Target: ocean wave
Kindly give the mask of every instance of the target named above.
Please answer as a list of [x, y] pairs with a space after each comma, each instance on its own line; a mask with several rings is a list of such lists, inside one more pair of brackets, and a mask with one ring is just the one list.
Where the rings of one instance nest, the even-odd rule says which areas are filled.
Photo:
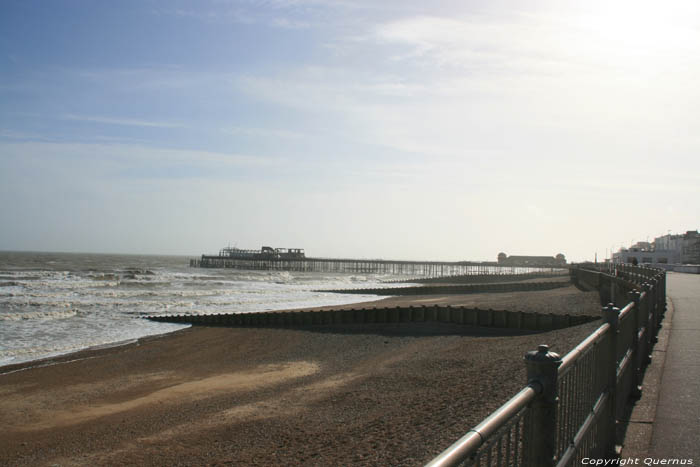
[[229, 281], [234, 280], [224, 276], [214, 275], [210, 276], [202, 275], [178, 274], [172, 274], [171, 277], [177, 279], [185, 281], [190, 281], [198, 283], [200, 281]]
[[207, 280], [203, 283], [199, 281], [195, 280], [189, 280], [180, 282], [179, 285], [186, 287], [202, 287], [225, 286], [235, 286], [237, 283], [237, 281], [220, 279], [215, 280]]
[[149, 269], [135, 268], [125, 268], [127, 269], [120, 270], [120, 273], [126, 274], [139, 275], [147, 275], [152, 276], [157, 274], [153, 271]]
[[287, 271], [264, 271], [259, 272], [253, 271], [247, 271], [243, 272], [237, 271], [223, 277], [229, 281], [250, 283], [255, 282], [267, 283], [271, 282], [276, 283], [289, 283], [294, 281], [299, 277]]
[[[57, 307], [62, 308], [69, 307], [73, 304], [69, 301], [54, 300], [58, 297], [54, 296], [46, 297], [48, 300], [35, 300], [40, 297], [30, 297], [26, 295], [18, 296], [15, 299], [2, 302], [2, 304], [10, 307]], [[34, 298], [34, 300], [30, 299]]]
[[153, 281], [133, 280], [120, 280], [118, 286], [118, 287], [135, 288], [160, 288], [158, 287], [166, 288], [172, 285], [170, 282]]
[[10, 275], [0, 274], [0, 280], [4, 281], [7, 280], [14, 280], [18, 278], [14, 275]]
[[43, 276], [41, 275], [32, 274], [28, 275], [25, 273], [18, 272], [16, 273], [9, 273], [11, 274], [4, 273], [0, 276], [0, 280], [24, 280], [28, 281], [39, 280], [48, 276], [46, 275]]
[[39, 311], [28, 311], [4, 313], [0, 313], [0, 321], [11, 321], [34, 320], [50, 320], [71, 318], [81, 314], [78, 310], [72, 309], [67, 310]]
[[97, 290], [115, 288], [120, 288], [124, 289], [133, 288], [150, 288], [155, 289], [162, 288], [166, 290], [174, 284], [166, 281], [158, 281], [138, 279], [112, 279], [106, 278], [104, 279], [98, 279], [88, 284], [86, 284], [87, 288]]
[[97, 281], [114, 281], [119, 279], [119, 275], [114, 273], [92, 273], [87, 276], [88, 277], [92, 280]]

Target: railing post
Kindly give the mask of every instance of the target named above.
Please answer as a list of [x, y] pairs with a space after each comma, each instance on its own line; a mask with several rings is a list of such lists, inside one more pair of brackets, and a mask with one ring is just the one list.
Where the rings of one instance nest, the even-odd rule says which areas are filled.
[[571, 281], [577, 287], [579, 283], [578, 278], [578, 267], [570, 267], [569, 270]]
[[616, 422], [617, 410], [617, 400], [616, 396], [617, 382], [617, 370], [618, 366], [617, 355], [617, 345], [619, 329], [619, 317], [620, 309], [610, 303], [602, 309], [603, 318], [611, 327], [609, 342], [609, 347], [606, 352], [608, 360], [607, 371], [607, 386], [609, 397], [610, 410], [607, 416], [607, 423], [603, 422], [608, 435], [603, 439], [607, 439], [609, 444], [605, 449], [605, 454], [612, 457], [615, 455]]
[[657, 334], [659, 329], [662, 327], [662, 315], [663, 309], [660, 305], [660, 299], [659, 301], [660, 292], [660, 286], [659, 281], [651, 278], [649, 282], [652, 288], [652, 292], [654, 299], [654, 307], [655, 313], [657, 320], [656, 325], [657, 323]]
[[657, 337], [659, 326], [659, 321], [657, 313], [657, 309], [655, 297], [655, 291], [653, 286], [648, 282], [644, 282], [641, 286], [647, 297], [647, 311], [650, 315], [651, 326], [650, 341], [651, 344], [655, 344], [658, 340]]
[[610, 287], [610, 298], [609, 302], [616, 303], [617, 303], [617, 291], [616, 287], [617, 285], [615, 279], [611, 276], [609, 277]]
[[526, 419], [523, 446], [523, 455], [524, 465], [528, 467], [550, 467], [556, 464], [555, 453], [557, 430], [556, 431], [557, 385], [558, 368], [562, 361], [558, 354], [550, 352], [548, 345], [540, 345], [537, 351], [530, 351], [525, 356], [528, 384], [535, 382], [542, 386], [542, 391], [532, 403]]
[[642, 312], [640, 308], [640, 291], [634, 290], [628, 293], [629, 298], [634, 305], [632, 314], [634, 326], [634, 333], [632, 337], [632, 347], [634, 354], [633, 362], [635, 367], [633, 369], [634, 373], [633, 386], [631, 396], [638, 399], [641, 395], [641, 382], [642, 356], [646, 350], [642, 348], [647, 346], [640, 346], [639, 339], [639, 332]]

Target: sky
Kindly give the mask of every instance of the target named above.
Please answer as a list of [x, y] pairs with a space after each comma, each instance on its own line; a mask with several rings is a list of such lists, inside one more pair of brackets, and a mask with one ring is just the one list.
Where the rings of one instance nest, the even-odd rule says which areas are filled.
[[698, 229], [700, 217], [700, 3], [693, 1], [553, 1], [197, 0], [121, 0], [117, 2], [0, 0], [0, 250], [61, 251], [194, 255], [215, 253], [224, 246], [304, 248], [308, 256], [493, 262], [499, 252], [517, 255], [564, 255], [571, 261], [602, 259], [615, 249], [666, 234]]

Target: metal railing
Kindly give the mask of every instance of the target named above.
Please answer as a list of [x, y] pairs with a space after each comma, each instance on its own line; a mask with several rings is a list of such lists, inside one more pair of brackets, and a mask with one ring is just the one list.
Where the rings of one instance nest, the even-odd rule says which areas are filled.
[[[585, 458], [613, 458], [615, 451], [616, 422], [620, 420], [629, 397], [639, 397], [642, 371], [647, 364], [665, 308], [665, 271], [657, 269], [625, 265], [588, 265], [571, 268], [572, 278], [600, 291], [601, 299], [608, 303], [602, 310], [604, 323], [561, 359], [544, 345], [526, 354], [527, 384], [521, 391], [464, 436], [430, 462], [427, 466], [554, 466], [561, 467], [573, 465]], [[615, 306], [624, 303], [621, 309]]]
[[544, 388], [538, 383], [533, 383], [524, 388], [506, 403], [461, 438], [431, 462], [430, 466], [440, 466], [457, 465], [466, 460], [466, 464], [471, 466], [492, 465], [494, 459], [500, 465], [515, 465], [511, 462], [522, 459], [522, 441], [525, 428], [525, 418], [529, 405]]

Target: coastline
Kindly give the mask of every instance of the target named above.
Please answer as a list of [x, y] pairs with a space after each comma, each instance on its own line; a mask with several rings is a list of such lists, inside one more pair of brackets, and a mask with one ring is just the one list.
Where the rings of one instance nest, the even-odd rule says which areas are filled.
[[144, 342], [154, 339], [170, 336], [191, 328], [191, 325], [186, 325], [181, 328], [162, 333], [148, 335], [136, 338], [92, 346], [44, 357], [37, 359], [8, 364], [0, 366], [0, 377], [7, 374], [55, 365], [69, 363], [77, 361], [98, 358], [103, 352], [107, 352], [120, 347], [137, 346]]
[[[162, 336], [177, 332], [190, 326], [190, 325], [177, 324], [178, 329], [166, 330], [149, 334], [142, 335], [105, 343], [75, 348], [48, 354], [44, 354], [36, 358], [32, 358], [15, 362], [0, 363], [0, 375], [4, 373], [8, 367], [14, 367], [21, 365], [53, 360], [66, 356], [86, 351], [125, 345], [134, 342], [152, 337]], [[351, 307], [354, 305], [366, 305], [380, 300], [385, 297], [377, 296], [375, 300], [368, 300], [368, 296], [359, 296], [347, 295], [342, 304], [338, 305], [325, 305], [324, 307], [306, 308], [285, 308], [265, 310], [266, 311], [283, 311], [302, 310], [333, 307]], [[144, 319], [144, 317], [134, 317], [133, 320]], [[256, 313], [259, 311], [249, 311], [244, 313]], [[157, 323], [151, 322], [151, 324], [157, 324], [162, 326], [162, 323]], [[174, 324], [167, 324], [168, 328]]]
[[[0, 447], [0, 464], [25, 465], [63, 464], [74, 465], [158, 465], [184, 462], [203, 464], [283, 465], [298, 464], [331, 465], [342, 459], [345, 464], [415, 465], [427, 461], [512, 395], [526, 382], [522, 354], [545, 342], [562, 355], [598, 325], [593, 323], [542, 333], [499, 333], [469, 326], [441, 324], [433, 327], [416, 326], [361, 328], [278, 329], [191, 327], [171, 333], [145, 337], [118, 347], [86, 350], [47, 360], [49, 364], [0, 375], [0, 411], [8, 421]], [[406, 297], [383, 299], [381, 306], [406, 302]], [[534, 306], [551, 292], [530, 294]], [[442, 300], [476, 300], [474, 296], [451, 296]], [[502, 295], [497, 300], [523, 300]], [[570, 293], [571, 300], [581, 295]]]
[[[528, 292], [522, 292], [491, 294], [487, 293], [464, 295], [394, 296], [376, 296], [374, 300], [367, 300], [367, 297], [360, 298], [352, 295], [348, 295], [348, 303], [302, 308], [288, 308], [273, 311], [317, 311], [331, 308], [339, 310], [366, 307], [387, 307], [433, 305], [472, 306], [485, 308], [492, 307], [499, 307], [515, 311], [539, 311], [544, 313], [559, 312], [563, 309], [564, 303], [557, 304], [555, 300], [557, 296], [569, 296], [573, 286], [569, 288], [547, 294], [548, 300], [533, 300], [533, 295]], [[186, 325], [182, 328], [154, 334], [70, 350], [34, 359], [0, 365], [0, 375], [23, 370], [31, 367], [62, 363], [65, 357], [101, 349], [136, 344], [144, 339], [155, 338], [178, 332], [190, 326]], [[536, 279], [522, 282], [538, 282], [543, 279]], [[528, 297], [525, 301], [522, 297]]]

